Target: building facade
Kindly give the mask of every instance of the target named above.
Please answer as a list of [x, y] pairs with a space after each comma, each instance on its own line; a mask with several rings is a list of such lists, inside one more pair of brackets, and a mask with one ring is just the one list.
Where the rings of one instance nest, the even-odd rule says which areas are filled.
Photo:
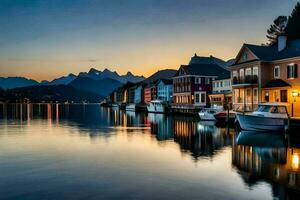
[[192, 64], [188, 65], [182, 65], [179, 69], [176, 74], [173, 78], [173, 100], [172, 109], [185, 109], [189, 110], [198, 109], [209, 106], [209, 101], [208, 94], [212, 94], [212, 81], [219, 77], [229, 73], [227, 70], [220, 66], [215, 64]]
[[149, 84], [151, 85], [145, 86], [144, 91], [144, 103], [148, 103], [157, 98], [157, 88], [155, 84]]
[[291, 116], [300, 116], [300, 97], [299, 99], [300, 85], [299, 70], [298, 66], [300, 63], [300, 40], [287, 41], [284, 36], [280, 36], [277, 44], [270, 46], [263, 46], [244, 44], [236, 58], [236, 62], [232, 65], [231, 70], [233, 94], [233, 109], [239, 111], [253, 111], [259, 103], [272, 102], [285, 103]]
[[172, 101], [173, 93], [173, 83], [172, 79], [162, 79], [157, 82], [157, 99], [167, 102], [171, 102]]
[[212, 81], [213, 87], [212, 92], [209, 96], [210, 101], [212, 106], [223, 106], [224, 109], [228, 109], [226, 108], [232, 109], [232, 88], [230, 74], [228, 75], [230, 76], [219, 79], [219, 78], [217, 79]]

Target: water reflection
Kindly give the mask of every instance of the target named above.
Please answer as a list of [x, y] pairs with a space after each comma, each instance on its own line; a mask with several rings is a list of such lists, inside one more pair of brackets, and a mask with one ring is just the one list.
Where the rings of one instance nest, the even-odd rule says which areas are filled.
[[292, 136], [287, 136], [283, 133], [265, 133], [245, 132], [241, 132], [234, 141], [232, 149], [232, 162], [239, 170], [241, 176], [247, 185], [252, 188], [261, 181], [266, 181], [272, 184], [273, 195], [278, 199], [297, 199], [300, 194], [300, 172], [299, 163], [300, 149], [289, 145], [287, 140], [294, 140]]
[[[149, 145], [142, 139], [137, 139], [135, 134], [149, 136], [153, 144], [158, 144], [159, 148], [168, 150], [168, 157], [173, 158], [177, 152], [183, 157], [188, 157], [193, 163], [197, 163], [198, 170], [189, 168], [187, 164], [183, 158], [169, 163], [164, 163], [163, 159], [153, 165], [155, 170], [151, 172], [162, 170], [163, 166], [168, 166], [167, 171], [174, 166], [179, 165], [184, 173], [192, 172], [188, 179], [195, 185], [208, 183], [208, 187], [204, 191], [213, 187], [212, 191], [218, 190], [218, 182], [226, 184], [219, 186], [224, 188], [234, 185], [233, 189], [227, 188], [225, 195], [233, 192], [236, 196], [229, 199], [254, 198], [262, 197], [262, 193], [266, 196], [278, 199], [298, 199], [300, 188], [300, 137], [290, 136], [283, 134], [263, 133], [243, 132], [236, 134], [233, 128], [225, 127], [217, 127], [214, 122], [200, 122], [198, 118], [184, 116], [128, 112], [115, 109], [104, 108], [99, 105], [79, 104], [0, 104], [0, 126], [4, 127], [11, 123], [15, 134], [21, 133], [27, 125], [33, 127], [47, 125], [47, 127], [42, 127], [41, 130], [53, 130], [66, 128], [69, 134], [76, 134], [89, 138], [93, 141], [97, 139], [117, 139], [120, 133], [126, 135], [126, 142], [120, 142], [124, 145], [122, 151], [106, 157], [116, 157], [125, 160], [129, 163], [138, 161], [127, 159], [127, 155], [132, 147], [127, 140], [135, 138], [133, 143], [140, 142], [137, 146], [141, 145], [137, 157], [147, 160], [147, 157], [157, 157], [161, 156], [155, 153], [157, 149], [144, 149], [143, 145]], [[116, 148], [122, 148], [118, 142], [110, 151], [114, 152]], [[261, 195], [255, 192], [259, 187], [263, 187]], [[2, 138], [9, 132], [7, 127], [2, 133]], [[125, 165], [118, 160], [112, 163], [119, 165]], [[218, 172], [228, 178], [226, 179], [217, 176]], [[199, 189], [193, 191], [186, 195], [196, 194]], [[137, 166], [133, 169], [138, 171], [142, 166]], [[271, 196], [266, 192], [267, 188], [272, 192]], [[106, 146], [99, 149], [104, 153]], [[234, 193], [237, 187], [241, 193]], [[102, 158], [97, 154], [95, 159]], [[109, 162], [104, 159], [101, 163]], [[67, 151], [72, 152], [72, 147]], [[148, 170], [150, 170], [148, 166], [144, 167]], [[178, 175], [172, 174], [172, 178]], [[207, 173], [210, 177], [204, 177]], [[191, 180], [195, 176], [197, 180]], [[213, 162], [218, 159], [218, 163]], [[149, 176], [144, 179], [149, 180]], [[170, 187], [175, 186], [170, 183]]]
[[197, 160], [201, 156], [207, 157], [211, 157], [220, 150], [224, 147], [229, 146], [231, 143], [233, 131], [232, 129], [222, 128], [217, 128], [214, 124], [214, 122], [201, 122], [197, 121], [197, 119], [189, 117], [180, 117], [176, 116], [174, 119], [174, 141], [178, 143], [182, 151], [187, 152], [191, 152], [193, 157]]

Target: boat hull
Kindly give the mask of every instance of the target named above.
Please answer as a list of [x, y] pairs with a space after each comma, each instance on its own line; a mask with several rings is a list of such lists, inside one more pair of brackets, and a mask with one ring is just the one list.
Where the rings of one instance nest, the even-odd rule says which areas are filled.
[[242, 130], [255, 131], [283, 131], [287, 130], [287, 127], [288, 123], [287, 119], [279, 118], [269, 118], [257, 116], [240, 114], [237, 114], [237, 119]]

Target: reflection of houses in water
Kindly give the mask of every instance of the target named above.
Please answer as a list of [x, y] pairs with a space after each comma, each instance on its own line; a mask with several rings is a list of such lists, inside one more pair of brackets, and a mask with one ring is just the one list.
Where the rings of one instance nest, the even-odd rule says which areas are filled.
[[181, 150], [191, 152], [194, 157], [197, 158], [201, 156], [213, 156], [216, 152], [218, 150], [226, 146], [231, 145], [231, 134], [228, 134], [228, 129], [217, 128], [214, 123], [208, 122], [197, 122], [196, 120], [189, 118], [178, 118], [174, 117], [174, 138], [175, 142], [179, 143]]
[[[253, 137], [250, 133], [241, 136], [245, 138], [238, 137], [232, 148], [232, 164], [237, 167], [243, 179], [250, 187], [263, 180], [273, 183], [273, 196], [279, 199], [292, 199], [298, 195], [300, 195], [300, 149], [298, 148], [285, 147], [285, 142], [284, 135], [270, 135], [270, 133], [266, 136], [257, 135]], [[264, 143], [267, 145], [262, 145]]]
[[153, 113], [148, 113], [148, 117], [150, 121], [151, 127], [151, 132], [156, 135], [157, 140], [161, 141], [163, 140], [167, 140], [173, 138], [173, 121], [170, 116], [164, 115], [165, 114]]

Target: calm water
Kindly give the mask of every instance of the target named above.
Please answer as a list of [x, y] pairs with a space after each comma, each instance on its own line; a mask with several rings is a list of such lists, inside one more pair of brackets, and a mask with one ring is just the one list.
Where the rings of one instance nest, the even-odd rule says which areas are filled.
[[177, 116], [167, 116], [160, 114], [140, 114], [102, 108], [98, 105], [27, 105], [0, 105], [0, 199], [157, 199], [300, 199], [300, 181], [300, 140], [283, 134], [266, 134], [246, 133], [236, 134], [233, 129], [216, 127], [213, 123], [201, 122], [196, 118]]

